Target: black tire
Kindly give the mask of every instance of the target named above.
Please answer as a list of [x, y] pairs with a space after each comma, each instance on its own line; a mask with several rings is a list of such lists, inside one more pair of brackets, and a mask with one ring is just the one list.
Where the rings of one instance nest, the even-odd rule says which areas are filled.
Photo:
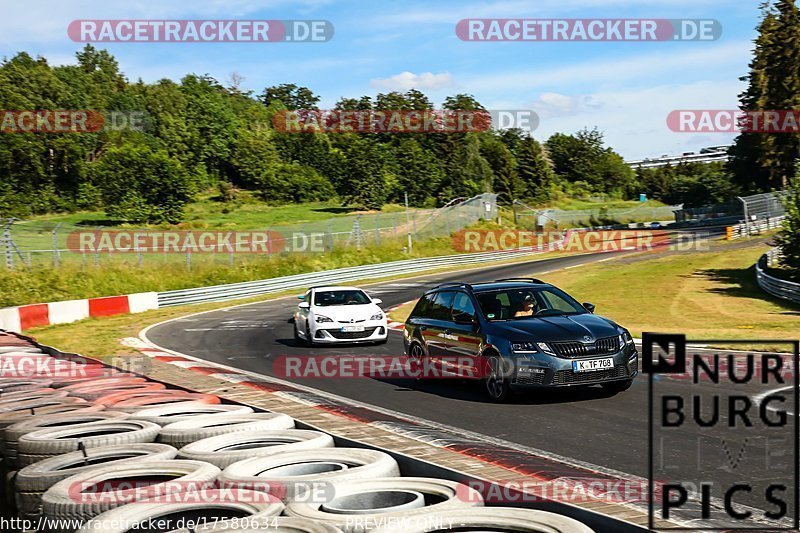
[[408, 351], [408, 363], [410, 372], [416, 373], [415, 378], [418, 382], [422, 380], [422, 374], [425, 364], [424, 360], [426, 356], [425, 351], [421, 343], [415, 341], [410, 344]]
[[308, 321], [306, 321], [305, 332], [305, 345], [308, 347], [312, 347], [314, 343], [313, 339], [311, 335], [310, 328], [308, 324]]
[[623, 381], [618, 381], [607, 383], [600, 384], [605, 391], [613, 395], [623, 392], [627, 390], [632, 386], [633, 380], [627, 380]]
[[504, 403], [508, 401], [513, 397], [513, 393], [504, 361], [499, 355], [491, 354], [485, 358], [486, 366], [486, 374], [483, 381], [486, 392], [490, 399], [495, 403]]
[[296, 321], [293, 326], [293, 332], [295, 344], [299, 345], [303, 342], [300, 336], [298, 331]]

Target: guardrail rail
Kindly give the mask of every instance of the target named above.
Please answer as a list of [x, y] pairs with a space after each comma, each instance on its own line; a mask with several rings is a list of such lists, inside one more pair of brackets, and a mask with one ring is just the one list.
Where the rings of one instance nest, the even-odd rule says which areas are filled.
[[772, 296], [798, 304], [800, 304], [800, 284], [772, 276], [765, 272], [766, 267], [776, 262], [779, 256], [779, 249], [775, 248], [769, 252], [760, 257], [755, 266], [758, 286], [763, 290]]

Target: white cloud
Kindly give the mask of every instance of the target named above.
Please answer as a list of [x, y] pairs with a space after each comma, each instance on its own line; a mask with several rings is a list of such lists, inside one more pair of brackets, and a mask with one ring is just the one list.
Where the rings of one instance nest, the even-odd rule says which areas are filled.
[[410, 89], [427, 90], [435, 90], [449, 87], [454, 85], [453, 77], [447, 72], [436, 74], [429, 72], [417, 74], [407, 71], [401, 73], [387, 78], [376, 78], [371, 80], [371, 85], [376, 88], [385, 90], [396, 91], [405, 91]]

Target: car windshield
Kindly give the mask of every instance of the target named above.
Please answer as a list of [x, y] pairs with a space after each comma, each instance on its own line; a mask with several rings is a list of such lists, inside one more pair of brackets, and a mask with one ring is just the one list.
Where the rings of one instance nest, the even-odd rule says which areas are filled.
[[486, 292], [475, 294], [485, 318], [490, 321], [531, 319], [539, 317], [573, 315], [587, 313], [586, 309], [574, 299], [559, 289], [553, 288], [516, 288]]
[[315, 292], [314, 301], [315, 306], [328, 306], [351, 305], [359, 305], [368, 304], [372, 301], [362, 290], [333, 290], [331, 291], [319, 291]]

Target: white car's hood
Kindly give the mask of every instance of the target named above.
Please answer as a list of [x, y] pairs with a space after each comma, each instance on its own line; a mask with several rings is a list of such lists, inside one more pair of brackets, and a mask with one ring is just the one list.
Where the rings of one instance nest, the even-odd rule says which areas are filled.
[[379, 312], [383, 313], [379, 306], [371, 303], [370, 304], [356, 305], [326, 306], [313, 306], [312, 311], [315, 316], [322, 315], [338, 322], [350, 322], [350, 320], [359, 321], [369, 320], [371, 316]]

